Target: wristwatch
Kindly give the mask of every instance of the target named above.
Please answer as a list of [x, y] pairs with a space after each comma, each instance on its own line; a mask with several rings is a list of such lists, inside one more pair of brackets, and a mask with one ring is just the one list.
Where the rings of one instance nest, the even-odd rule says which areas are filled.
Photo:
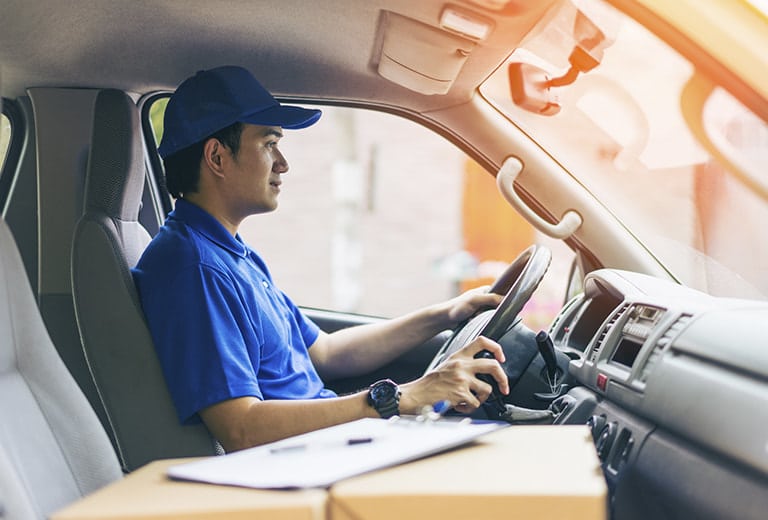
[[393, 381], [389, 379], [385, 379], [376, 382], [370, 385], [367, 398], [368, 404], [375, 409], [382, 418], [389, 418], [399, 414], [399, 401], [401, 393], [397, 384]]

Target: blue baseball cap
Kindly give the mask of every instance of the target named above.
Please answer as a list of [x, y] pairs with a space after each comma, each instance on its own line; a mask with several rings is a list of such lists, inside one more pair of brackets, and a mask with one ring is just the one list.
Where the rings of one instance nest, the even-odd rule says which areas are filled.
[[321, 110], [281, 105], [254, 77], [247, 69], [237, 66], [223, 66], [212, 69], [200, 71], [180, 84], [168, 103], [164, 117], [164, 132], [158, 151], [163, 159], [202, 140], [221, 129], [238, 122], [269, 126], [277, 126], [288, 129], [301, 129], [314, 124], [321, 116]]

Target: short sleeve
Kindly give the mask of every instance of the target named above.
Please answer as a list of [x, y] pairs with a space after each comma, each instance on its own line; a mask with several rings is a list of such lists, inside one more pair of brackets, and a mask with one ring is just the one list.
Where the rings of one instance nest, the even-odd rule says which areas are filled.
[[180, 419], [184, 423], [199, 422], [198, 411], [223, 400], [245, 396], [263, 397], [258, 382], [260, 340], [241, 296], [227, 274], [205, 265], [183, 269], [173, 280], [164, 294], [158, 296], [156, 306], [168, 306], [164, 312], [147, 313], [149, 318], [156, 317], [152, 327], [161, 364]]
[[320, 331], [319, 327], [299, 309], [287, 295], [281, 292], [281, 294], [286, 306], [290, 311], [298, 327], [301, 336], [305, 345], [310, 346], [316, 341], [319, 335]]

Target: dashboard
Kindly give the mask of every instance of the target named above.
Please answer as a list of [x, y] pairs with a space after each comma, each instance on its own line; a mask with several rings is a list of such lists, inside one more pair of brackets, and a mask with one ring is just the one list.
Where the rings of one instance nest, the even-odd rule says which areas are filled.
[[[756, 518], [764, 518], [768, 503], [768, 304], [760, 301], [717, 298], [673, 283], [632, 272], [604, 269], [587, 275], [584, 292], [567, 303], [553, 322], [549, 332], [556, 347], [571, 357], [569, 372], [579, 384], [552, 404], [559, 424], [586, 423], [590, 426], [611, 494], [611, 509], [615, 518], [675, 518], [676, 512], [698, 511], [700, 518], [727, 518], [730, 510], [745, 511], [744, 499]], [[738, 509], [731, 509], [734, 500], [739, 500]]]

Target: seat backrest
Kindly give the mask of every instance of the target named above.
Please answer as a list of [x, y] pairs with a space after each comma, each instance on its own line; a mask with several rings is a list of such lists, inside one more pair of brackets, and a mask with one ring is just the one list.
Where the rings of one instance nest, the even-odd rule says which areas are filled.
[[67, 504], [121, 477], [120, 465], [107, 435], [90, 405], [61, 360], [48, 335], [35, 300], [15, 242], [5, 222], [0, 219], [0, 505], [3, 510], [2, 518], [23, 519], [41, 519]]
[[182, 426], [179, 422], [164, 379], [130, 271], [151, 239], [138, 219], [145, 177], [144, 156], [138, 109], [135, 103], [123, 91], [107, 89], [97, 95], [94, 110], [93, 134], [86, 176], [84, 214], [76, 224], [72, 248], [72, 287], [77, 323], [86, 358], [109, 422], [107, 427], [125, 470], [131, 471], [153, 459], [216, 454], [215, 444], [205, 426]]

